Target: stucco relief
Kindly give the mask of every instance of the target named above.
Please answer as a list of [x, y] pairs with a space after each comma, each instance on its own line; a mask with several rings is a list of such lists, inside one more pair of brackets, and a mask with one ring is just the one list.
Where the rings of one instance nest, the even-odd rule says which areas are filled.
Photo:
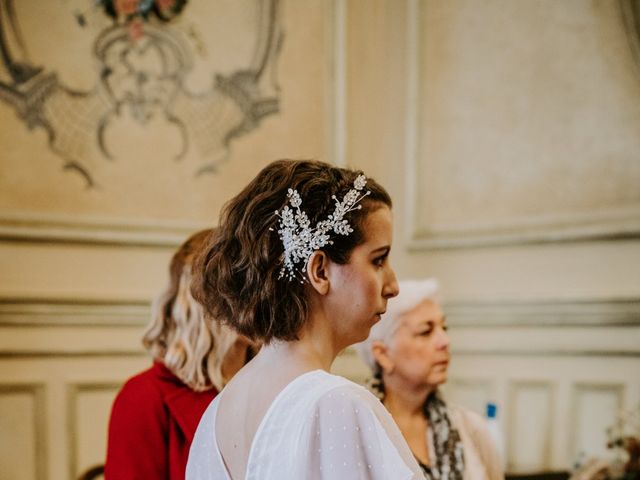
[[640, 233], [640, 164], [636, 158], [640, 147], [640, 89], [618, 4], [610, 2], [522, 2], [494, 1], [479, 9], [451, 3], [428, 2], [420, 4], [418, 36], [414, 59], [419, 113], [414, 124], [415, 156], [409, 159], [412, 186], [409, 201], [413, 221], [408, 242], [415, 249], [602, 238], [637, 237]]
[[[204, 59], [197, 54], [198, 43], [168, 22], [137, 19], [139, 25], [115, 21], [98, 31], [91, 50], [94, 61], [80, 66], [85, 69], [93, 69], [94, 79], [90, 88], [81, 89], [68, 85], [53, 66], [32, 63], [27, 55], [30, 37], [21, 34], [21, 19], [13, 0], [0, 0], [0, 100], [10, 104], [28, 129], [45, 129], [51, 150], [63, 160], [64, 170], [80, 174], [89, 186], [100, 183], [100, 163], [117, 158], [114, 135], [107, 134], [124, 116], [151, 131], [160, 122], [178, 138], [173, 158], [182, 160], [189, 150], [195, 148], [202, 160], [193, 173], [212, 172], [227, 158], [232, 140], [258, 127], [262, 118], [279, 112], [279, 88], [276, 82], [275, 67], [283, 36], [280, 24], [278, 0], [259, 0], [252, 3], [257, 12], [256, 31], [250, 32], [256, 39], [254, 49], [247, 63], [225, 74], [215, 70], [220, 59]], [[69, 15], [76, 15], [78, 28], [95, 28], [103, 23], [97, 6], [90, 12], [69, 9]], [[209, 64], [211, 81], [208, 85], [191, 88], [191, 77], [196, 63]], [[245, 35], [249, 32], [238, 31], [236, 35]]]

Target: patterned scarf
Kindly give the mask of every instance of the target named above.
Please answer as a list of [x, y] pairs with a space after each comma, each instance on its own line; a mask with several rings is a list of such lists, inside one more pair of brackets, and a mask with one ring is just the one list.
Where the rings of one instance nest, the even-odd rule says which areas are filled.
[[[418, 462], [427, 480], [463, 480], [464, 458], [463, 445], [458, 430], [452, 426], [445, 403], [436, 390], [427, 397], [423, 406], [423, 411], [429, 426], [427, 433], [429, 443], [434, 446], [435, 458], [430, 459], [432, 465], [428, 466], [419, 461]], [[368, 382], [367, 387], [384, 403], [385, 391], [384, 384], [380, 373], [376, 373], [372, 379]]]

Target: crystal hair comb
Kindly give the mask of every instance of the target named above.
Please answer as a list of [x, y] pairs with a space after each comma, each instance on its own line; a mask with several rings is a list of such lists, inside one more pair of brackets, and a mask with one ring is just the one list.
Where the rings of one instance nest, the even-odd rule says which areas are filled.
[[301, 210], [301, 198], [297, 191], [289, 188], [287, 196], [291, 209], [288, 204], [280, 210], [275, 210], [275, 215], [279, 217], [278, 232], [284, 248], [283, 263], [278, 279], [285, 277], [290, 281], [296, 278], [303, 284], [306, 279], [305, 273], [308, 260], [314, 252], [329, 244], [333, 244], [331, 237], [332, 233], [345, 236], [354, 231], [348, 221], [344, 218], [347, 213], [361, 208], [360, 203], [371, 191], [361, 192], [366, 184], [366, 177], [361, 174], [355, 179], [353, 188], [349, 190], [342, 200], [338, 201], [335, 195], [331, 196], [335, 203], [335, 209], [326, 220], [319, 221], [315, 227], [311, 227], [307, 214]]

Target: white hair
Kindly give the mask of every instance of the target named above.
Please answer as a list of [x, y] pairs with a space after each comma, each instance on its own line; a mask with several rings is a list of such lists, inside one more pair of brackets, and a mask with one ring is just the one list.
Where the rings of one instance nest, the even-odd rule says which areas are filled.
[[399, 282], [399, 294], [388, 301], [386, 313], [382, 317], [380, 321], [372, 327], [368, 338], [354, 346], [360, 357], [369, 368], [375, 373], [380, 369], [373, 355], [372, 348], [373, 341], [380, 341], [388, 345], [400, 324], [399, 320], [402, 315], [412, 310], [425, 300], [439, 301], [439, 282], [434, 278], [428, 278], [419, 280], [404, 280]]

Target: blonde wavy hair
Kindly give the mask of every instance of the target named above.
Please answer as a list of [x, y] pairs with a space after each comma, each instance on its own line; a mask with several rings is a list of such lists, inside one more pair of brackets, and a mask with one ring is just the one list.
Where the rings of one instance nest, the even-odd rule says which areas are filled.
[[208, 321], [205, 317], [202, 306], [191, 295], [192, 262], [198, 251], [202, 247], [209, 236], [215, 234], [215, 230], [209, 229], [198, 232], [187, 239], [173, 256], [169, 268], [170, 276], [168, 286], [154, 301], [152, 307], [152, 319], [143, 336], [143, 344], [155, 360], [162, 362], [169, 370], [194, 391], [203, 391], [215, 387], [218, 391], [223, 388], [225, 381], [222, 370], [223, 360], [238, 337], [237, 333], [218, 322]]

